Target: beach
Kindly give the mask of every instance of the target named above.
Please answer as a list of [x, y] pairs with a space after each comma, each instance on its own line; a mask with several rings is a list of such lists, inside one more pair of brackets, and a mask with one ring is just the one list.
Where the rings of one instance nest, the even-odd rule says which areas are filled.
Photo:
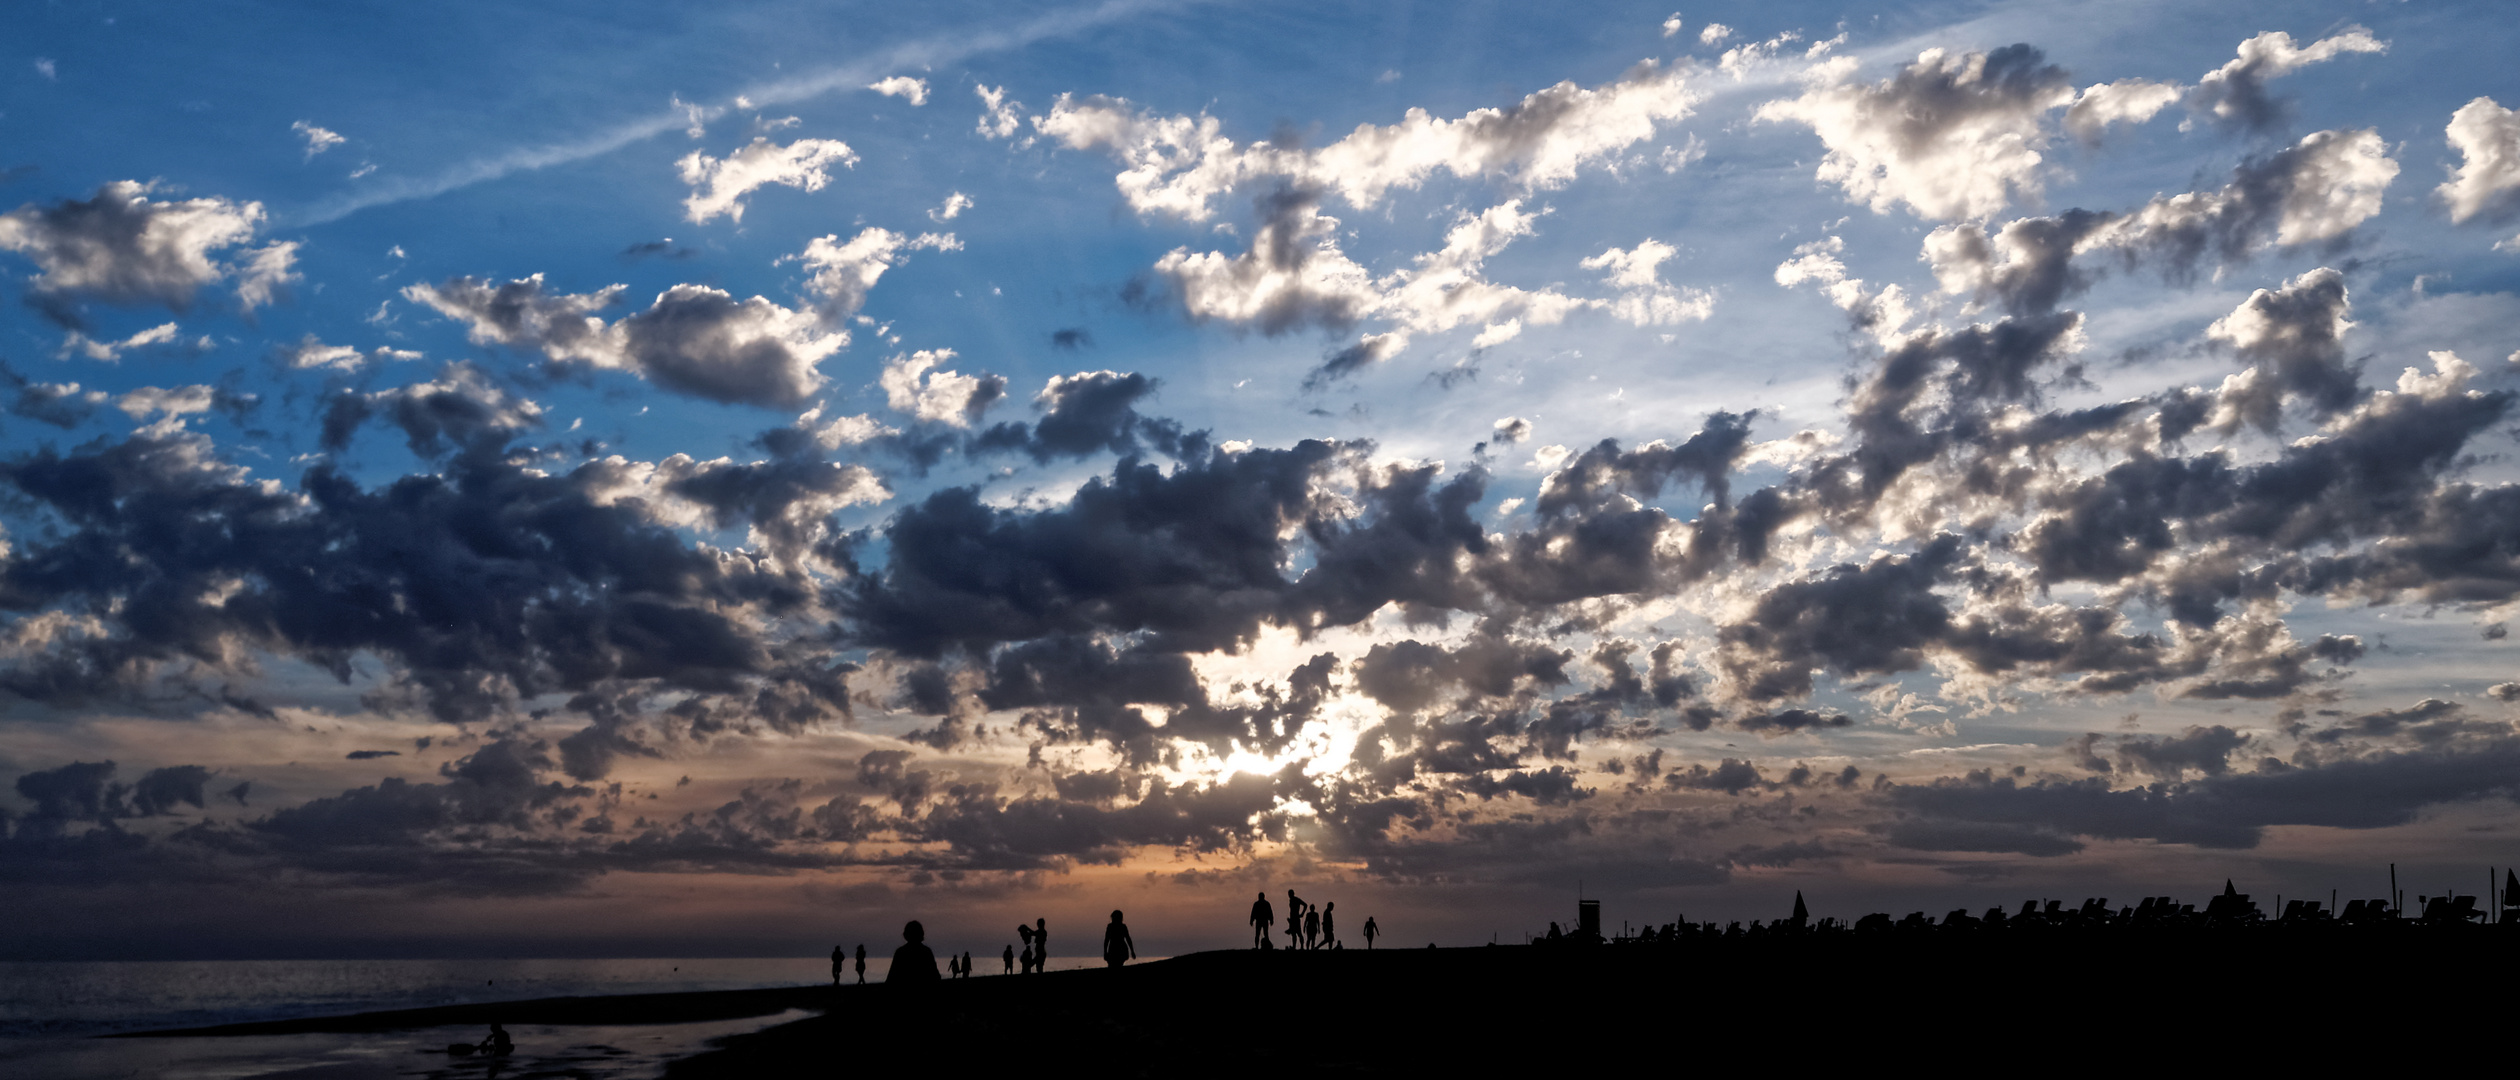
[[[1114, 1076], [1361, 1076], [1582, 1065], [1644, 1055], [1705, 1062], [1753, 1058], [1856, 1064], [1893, 1051], [1981, 1061], [1988, 1067], [2067, 1067], [2107, 1057], [2131, 1062], [2175, 1044], [2184, 1057], [2236, 1065], [2425, 1062], [2435, 1042], [2409, 1056], [2394, 1034], [2404, 1025], [2484, 1033], [2500, 1014], [2502, 975], [2520, 934], [2233, 939], [2183, 933], [2138, 937], [1990, 941], [1926, 934], [1874, 938], [1719, 940], [1684, 946], [1547, 946], [1201, 953], [1109, 969], [982, 977], [917, 986], [855, 985], [552, 998], [300, 1018], [59, 1042], [51, 1055], [0, 1060], [0, 1071], [23, 1077], [597, 1077], [782, 1077], [853, 1071], [1034, 1067], [1050, 1056]], [[493, 1020], [509, 1026], [518, 1052], [504, 1061], [446, 1056], [446, 1043], [475, 1041]]]

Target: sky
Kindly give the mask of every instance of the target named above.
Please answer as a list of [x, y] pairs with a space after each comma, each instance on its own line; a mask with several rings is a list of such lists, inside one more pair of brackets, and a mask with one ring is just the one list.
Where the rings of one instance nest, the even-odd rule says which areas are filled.
[[2520, 858], [2520, 668], [2508, 630], [2520, 593], [2520, 29], [2489, 3], [1376, 4], [1204, 3], [149, 5], [61, 1], [0, 19], [0, 893], [0, 958], [807, 955], [923, 920], [937, 944], [994, 954], [1010, 921], [1042, 917], [1074, 945], [1119, 907], [1149, 955], [1242, 944], [1249, 895], [1293, 889], [1405, 942], [1514, 941], [1598, 897], [1611, 924], [1779, 917], [1799, 890], [1823, 916], [2241, 890], [2315, 898], [2451, 891]]

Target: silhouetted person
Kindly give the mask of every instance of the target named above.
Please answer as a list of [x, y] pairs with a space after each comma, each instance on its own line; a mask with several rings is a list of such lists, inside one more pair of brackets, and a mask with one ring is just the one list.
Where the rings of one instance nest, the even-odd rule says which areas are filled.
[[905, 943], [897, 949], [886, 978], [886, 983], [916, 984], [931, 983], [941, 981], [932, 950], [924, 944], [924, 929], [920, 922], [913, 920], [906, 924], [903, 933]]
[[514, 1047], [512, 1040], [501, 1024], [495, 1022], [490, 1025], [489, 1034], [476, 1046], [480, 1052], [493, 1057], [507, 1056], [513, 1053]]
[[1108, 966], [1115, 969], [1123, 965], [1126, 961], [1135, 957], [1133, 941], [1128, 929], [1123, 921], [1123, 913], [1119, 910], [1114, 910], [1106, 930], [1103, 946], [1103, 954]]
[[831, 954], [831, 973], [833, 985], [837, 987], [841, 983], [847, 964], [847, 953], [844, 946], [836, 945]]
[[1030, 926], [1019, 923], [1017, 927], [1018, 936], [1023, 945], [1021, 956], [1023, 964], [1023, 973], [1032, 973], [1037, 965], [1037, 953], [1034, 946], [1034, 933]]
[[1029, 974], [1034, 973], [1039, 966], [1039, 961], [1031, 945], [1027, 944], [1021, 953], [1019, 959], [1022, 966], [1021, 973]]
[[856, 947], [854, 955], [854, 964], [857, 983], [861, 985], [865, 984], [866, 960], [866, 949], [862, 943]]
[[1379, 933], [1378, 927], [1373, 917], [1369, 916], [1361, 929], [1369, 951], [1372, 950], [1374, 941]]
[[1553, 944], [1561, 942], [1563, 938], [1561, 927], [1553, 921], [1549, 924], [1549, 930], [1546, 940]]
[[1005, 974], [1015, 974], [1016, 952], [1014, 946], [1010, 944], [1005, 949], [1003, 958]]
[[953, 954], [948, 954], [946, 961], [946, 978], [961, 978], [960, 958]]
[[1249, 920], [1254, 933], [1254, 949], [1265, 948], [1274, 925], [1274, 911], [1264, 891], [1259, 893], [1250, 911]]
[[1335, 902], [1329, 902], [1323, 906], [1321, 914], [1321, 948], [1337, 948], [1334, 919]]
[[1290, 940], [1289, 949], [1294, 950], [1301, 946], [1302, 920], [1305, 904], [1291, 888], [1287, 891], [1288, 901], [1288, 922], [1286, 933]]
[[1319, 908], [1307, 910], [1305, 918], [1304, 933], [1304, 947], [1308, 950], [1318, 948], [1321, 934], [1321, 921]]
[[973, 970], [973, 964], [972, 955], [966, 950], [961, 957], [961, 977], [968, 978]]
[[1047, 945], [1046, 918], [1036, 918], [1034, 940], [1036, 956], [1036, 971], [1045, 973], [1049, 956]]

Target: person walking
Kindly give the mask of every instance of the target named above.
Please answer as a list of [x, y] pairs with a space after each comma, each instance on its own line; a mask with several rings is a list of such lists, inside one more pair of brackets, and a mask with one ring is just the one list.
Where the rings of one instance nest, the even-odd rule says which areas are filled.
[[1004, 974], [1015, 974], [1016, 952], [1014, 946], [1010, 943], [1005, 949], [1003, 957], [1004, 967]]
[[1369, 951], [1373, 949], [1375, 939], [1379, 933], [1378, 927], [1373, 917], [1369, 916], [1362, 928], [1362, 933]]
[[1329, 902], [1323, 905], [1321, 921], [1321, 948], [1334, 949], [1338, 948], [1334, 922], [1335, 902]]
[[844, 946], [835, 945], [830, 957], [832, 982], [835, 987], [840, 986], [847, 964], [847, 953]]
[[1124, 965], [1126, 961], [1135, 957], [1133, 940], [1123, 920], [1123, 912], [1114, 909], [1104, 937], [1103, 952], [1108, 967], [1116, 969]]
[[854, 955], [854, 963], [856, 982], [861, 985], [865, 984], [866, 962], [866, 948], [862, 943], [856, 947]]
[[1258, 894], [1250, 910], [1249, 921], [1254, 933], [1254, 949], [1266, 949], [1269, 944], [1269, 936], [1274, 926], [1274, 911], [1264, 891]]
[[1289, 938], [1289, 951], [1300, 948], [1305, 902], [1290, 888], [1287, 892], [1288, 904], [1286, 933]]
[[1304, 922], [1303, 945], [1306, 950], [1316, 949], [1319, 945], [1321, 930], [1320, 912], [1317, 907], [1307, 911]]

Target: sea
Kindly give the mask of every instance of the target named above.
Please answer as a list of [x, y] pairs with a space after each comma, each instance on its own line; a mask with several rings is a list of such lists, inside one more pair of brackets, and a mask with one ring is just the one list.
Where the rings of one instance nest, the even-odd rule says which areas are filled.
[[[171, 1080], [239, 1080], [250, 1077], [322, 1077], [328, 1080], [482, 1075], [482, 1062], [449, 1061], [446, 1045], [480, 1040], [484, 1031], [440, 1029], [361, 1035], [330, 1034], [129, 1039], [95, 1037], [121, 1033], [435, 1006], [555, 997], [732, 990], [829, 983], [828, 957], [804, 958], [728, 958], [0, 962], [0, 1075], [16, 1080], [84, 1080], [108, 1077], [165, 1077]], [[706, 1049], [709, 1041], [802, 1018], [794, 1012], [778, 1016], [689, 1024], [511, 1027], [519, 1049], [510, 1070], [628, 1080], [661, 1075], [667, 1061]], [[869, 956], [866, 980], [880, 983], [889, 969], [889, 956]], [[1094, 957], [1057, 957], [1050, 970], [1097, 966]], [[981, 958], [976, 978], [998, 974], [994, 958]]]

